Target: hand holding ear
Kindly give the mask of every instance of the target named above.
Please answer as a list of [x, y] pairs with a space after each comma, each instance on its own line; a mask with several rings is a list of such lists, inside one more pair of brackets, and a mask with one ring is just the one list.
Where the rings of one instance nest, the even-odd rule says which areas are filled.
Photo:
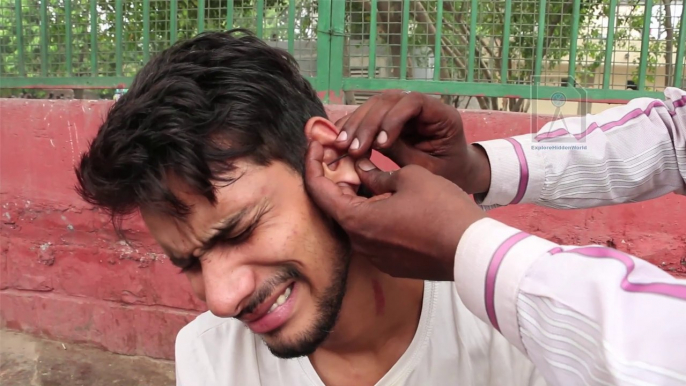
[[334, 146], [343, 151], [347, 151], [354, 158], [362, 158], [374, 148], [387, 156], [401, 167], [412, 164], [421, 166], [453, 182], [470, 194], [487, 192], [490, 184], [490, 165], [485, 152], [477, 145], [467, 144], [464, 133], [462, 119], [457, 109], [442, 103], [441, 100], [421, 93], [396, 91], [388, 91], [371, 98], [349, 115], [336, 122], [340, 132]]
[[374, 193], [374, 197], [366, 198], [347, 193], [324, 175], [324, 148], [315, 140], [310, 145], [307, 155], [305, 181], [309, 194], [319, 207], [341, 225], [350, 237], [354, 252], [369, 258], [371, 262], [381, 270], [393, 276], [429, 280], [452, 280], [455, 251], [461, 236], [470, 225], [485, 216], [484, 212], [455, 184], [420, 167], [412, 165], [393, 172], [384, 172], [375, 167], [368, 159], [360, 159], [355, 166], [362, 183]]

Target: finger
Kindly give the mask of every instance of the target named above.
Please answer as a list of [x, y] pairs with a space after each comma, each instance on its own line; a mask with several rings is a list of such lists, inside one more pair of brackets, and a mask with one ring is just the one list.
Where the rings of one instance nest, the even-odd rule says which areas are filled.
[[[389, 110], [384, 112], [384, 118], [375, 129], [378, 133], [374, 139], [375, 149], [382, 151], [393, 147], [399, 137], [412, 126], [407, 124], [422, 110], [417, 108], [423, 103], [422, 95], [417, 93], [410, 93], [402, 90], [396, 97], [392, 106], [390, 106]], [[407, 112], [401, 117], [394, 116], [398, 110], [403, 110]], [[407, 106], [414, 104], [415, 108], [411, 109]]]
[[376, 110], [378, 103], [385, 99], [396, 97], [400, 97], [404, 93], [400, 90], [390, 90], [373, 96], [362, 105], [355, 110], [340, 126], [337, 125], [340, 131], [338, 138], [334, 145], [336, 148], [347, 151], [356, 157], [360, 157], [364, 153], [370, 149], [368, 145], [366, 150], [361, 149], [360, 139], [355, 137], [361, 122], [363, 122], [368, 112]]
[[320, 209], [334, 218], [337, 222], [341, 223], [345, 215], [349, 216], [355, 209], [355, 203], [365, 198], [344, 194], [340, 187], [325, 176], [323, 165], [324, 149], [320, 143], [313, 141], [310, 145], [306, 156], [305, 169], [305, 185], [310, 196]]
[[368, 159], [362, 159], [355, 163], [362, 184], [370, 190], [376, 195], [381, 195], [387, 193], [392, 193], [396, 191], [397, 185], [397, 176], [392, 173], [394, 172], [384, 172], [379, 169]]
[[311, 141], [308, 146], [305, 160], [306, 172], [306, 180], [324, 177], [323, 158], [324, 160], [324, 149], [322, 145], [317, 141]]
[[335, 126], [339, 129], [339, 133], [340, 132], [345, 124], [349, 119], [352, 115], [354, 113], [349, 113], [351, 114], [346, 114], [346, 115], [339, 119], [335, 122]]
[[[359, 124], [364, 118], [367, 112], [374, 107], [374, 106], [378, 101], [378, 96], [374, 96], [353, 111], [343, 123], [339, 128], [340, 130], [339, 134], [334, 144], [335, 147], [342, 150], [346, 150], [350, 148], [353, 142], [355, 133]], [[359, 147], [359, 142], [358, 141], [353, 147]]]
[[417, 118], [422, 112], [428, 97], [420, 93], [409, 93], [403, 95], [403, 98], [399, 100], [387, 114], [388, 119], [383, 122], [381, 129], [387, 132], [400, 132], [405, 125], [411, 120]]
[[[360, 158], [366, 153], [371, 151], [372, 147], [378, 148], [380, 144], [387, 145], [400, 134], [398, 133], [392, 133], [392, 140], [390, 134], [381, 130], [382, 124], [388, 113], [398, 101], [402, 98], [402, 94], [397, 93], [395, 94], [386, 94], [367, 112], [365, 116], [360, 122], [353, 135], [354, 139], [348, 153], [354, 157]], [[355, 147], [356, 139], [359, 146]]]

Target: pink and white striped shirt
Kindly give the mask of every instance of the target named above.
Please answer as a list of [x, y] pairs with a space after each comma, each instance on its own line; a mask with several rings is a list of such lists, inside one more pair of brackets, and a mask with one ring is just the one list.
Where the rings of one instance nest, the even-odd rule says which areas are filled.
[[[550, 385], [686, 385], [686, 280], [676, 279], [659, 268], [639, 258], [602, 246], [565, 246], [531, 235], [492, 219], [484, 219], [469, 227], [458, 245], [454, 270], [455, 285], [461, 298], [470, 310], [501, 332], [505, 338], [529, 356]], [[668, 87], [665, 101], [641, 98], [599, 114], [564, 119], [546, 124], [538, 133], [478, 143], [487, 151], [492, 167], [491, 189], [485, 197], [477, 197], [477, 202], [485, 209], [521, 203], [531, 203], [554, 208], [586, 208], [647, 200], [671, 193], [686, 195], [686, 91]], [[686, 233], [686, 216], [684, 212], [684, 229]]]

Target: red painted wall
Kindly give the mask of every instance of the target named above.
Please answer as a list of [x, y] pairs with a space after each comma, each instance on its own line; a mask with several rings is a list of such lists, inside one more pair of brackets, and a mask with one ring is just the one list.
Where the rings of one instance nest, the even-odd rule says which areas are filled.
[[[132, 219], [128, 238], [134, 241], [131, 247], [117, 240], [105, 215], [80, 201], [74, 190], [73, 164], [96, 132], [111, 103], [104, 101], [74, 101], [0, 99], [0, 237], [0, 323], [4, 327], [62, 340], [93, 343], [114, 352], [172, 359], [175, 333], [204, 307], [192, 296], [187, 282], [152, 243], [138, 219]], [[644, 257], [676, 275], [686, 276], [686, 198], [671, 195], [649, 202], [591, 210], [557, 211], [525, 205], [500, 209], [490, 212], [497, 219], [557, 242], [572, 244], [598, 243], [615, 245], [619, 249]], [[529, 115], [497, 112], [465, 111], [464, 118], [470, 140], [481, 140], [527, 133], [533, 125], [538, 128], [551, 118], [540, 117], [533, 123]], [[331, 119], [335, 120], [355, 107], [333, 105], [329, 110]], [[391, 163], [382, 160], [383, 166], [392, 167]]]

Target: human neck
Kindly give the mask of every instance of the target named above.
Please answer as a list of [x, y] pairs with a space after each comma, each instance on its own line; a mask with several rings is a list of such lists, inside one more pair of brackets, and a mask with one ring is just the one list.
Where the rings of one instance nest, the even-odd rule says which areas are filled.
[[394, 340], [396, 344], [405, 345], [399, 341], [408, 341], [402, 352], [408, 347], [416, 331], [421, 313], [424, 283], [420, 280], [394, 278], [376, 269], [365, 257], [352, 256], [346, 286], [346, 294], [342, 304], [338, 320], [332, 332], [327, 339], [313, 355], [325, 353], [345, 356], [363, 354], [372, 354], [376, 356], [384, 356], [389, 340]]

